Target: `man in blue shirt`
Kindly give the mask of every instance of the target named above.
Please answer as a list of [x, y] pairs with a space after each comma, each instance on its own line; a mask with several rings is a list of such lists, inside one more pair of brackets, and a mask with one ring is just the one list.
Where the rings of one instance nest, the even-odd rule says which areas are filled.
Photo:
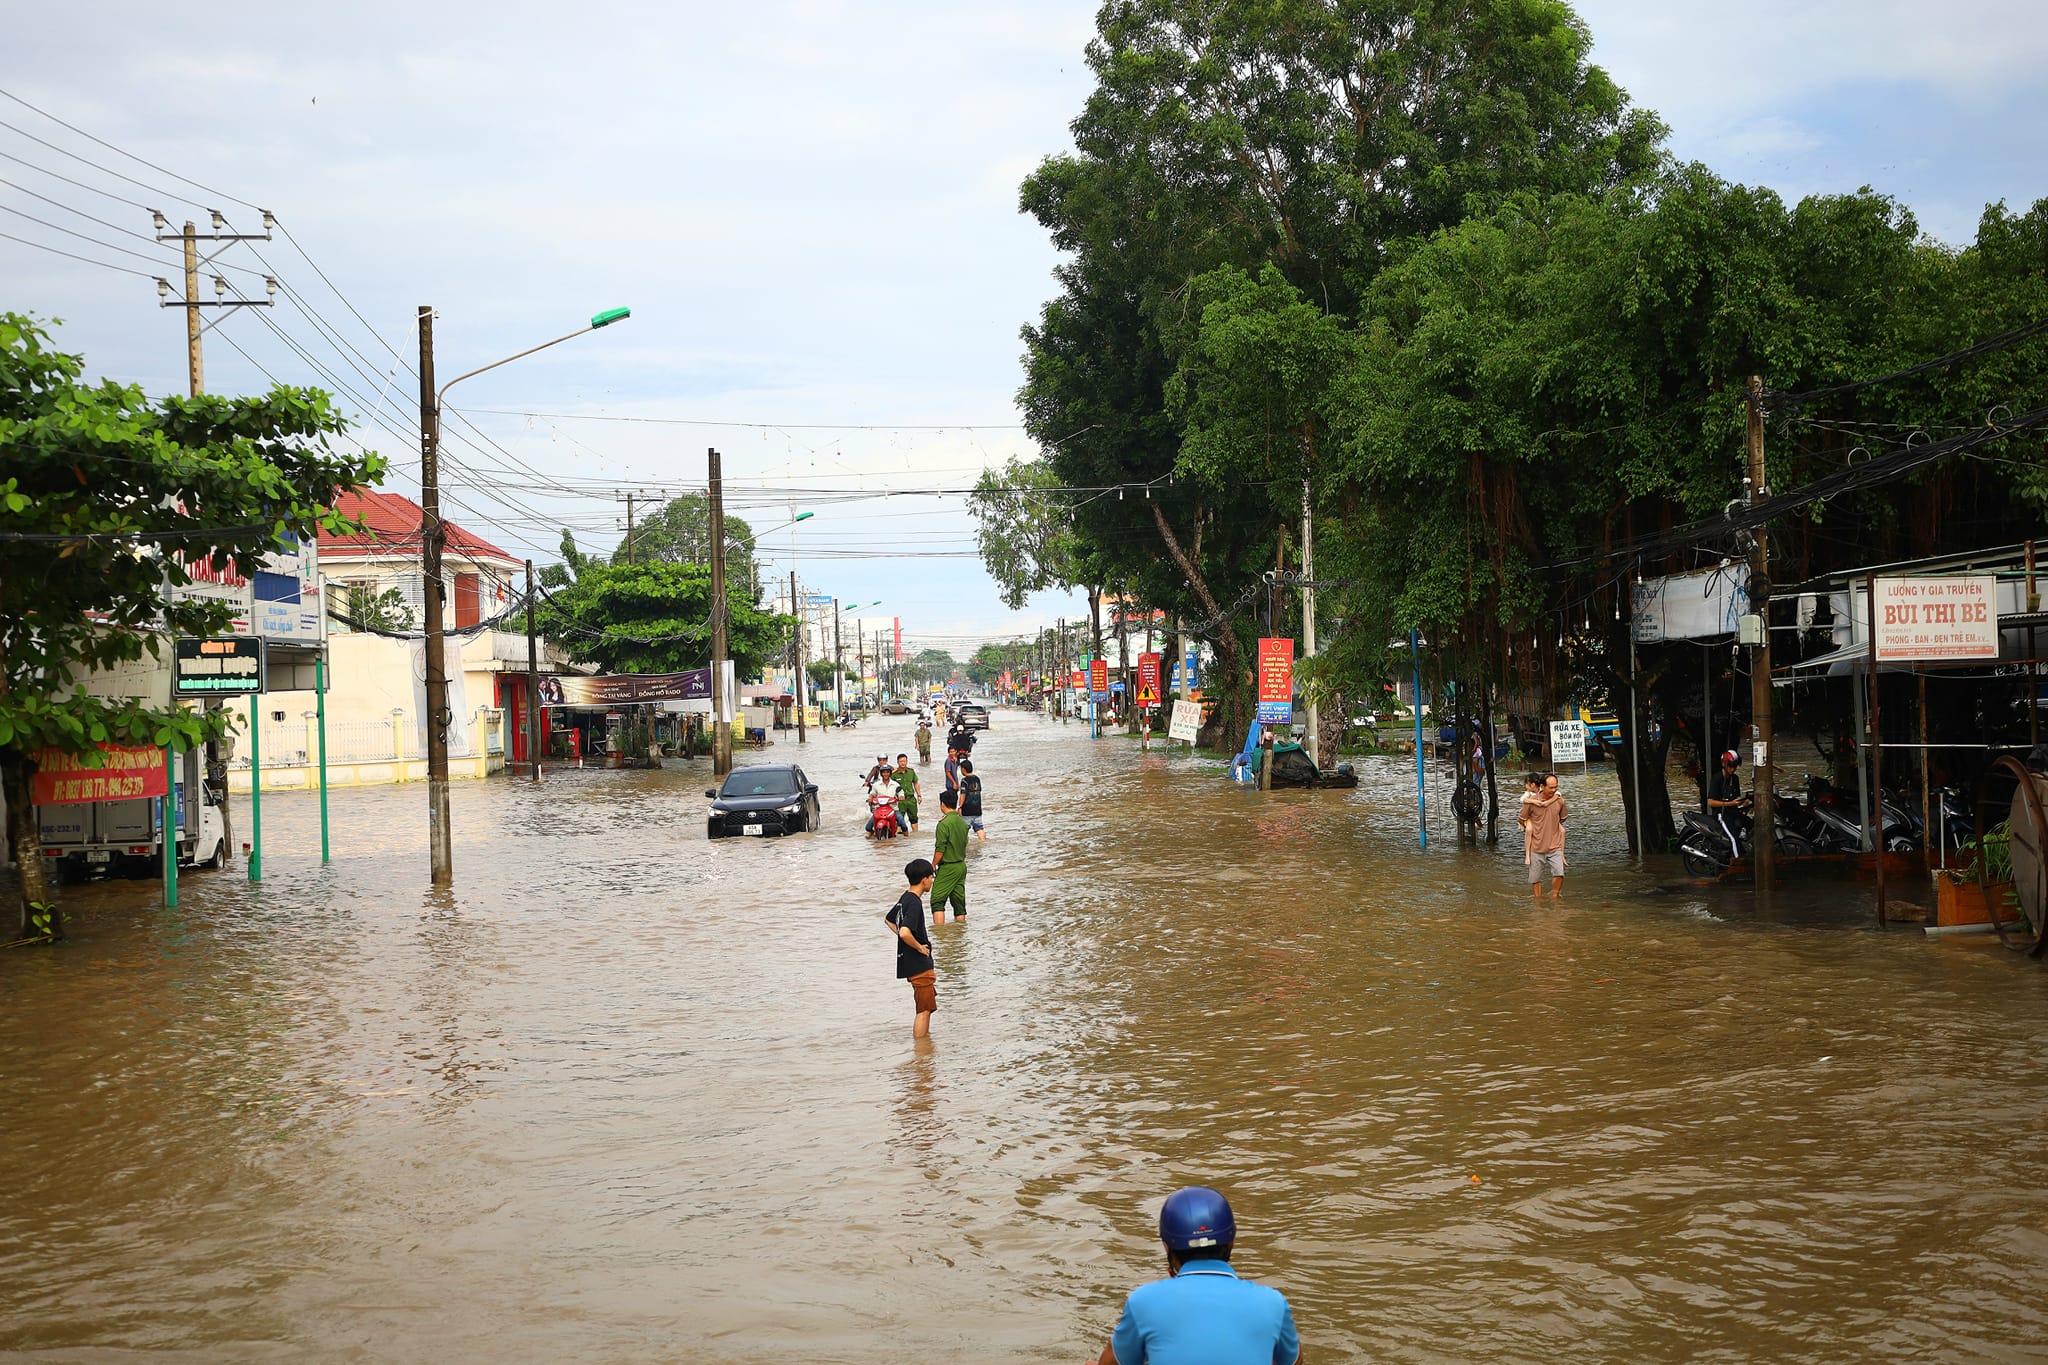
[[1134, 1289], [1097, 1365], [1297, 1365], [1304, 1359], [1288, 1301], [1278, 1291], [1240, 1279], [1229, 1263], [1235, 1232], [1234, 1219], [1226, 1198], [1213, 1189], [1198, 1186], [1180, 1189], [1167, 1198], [1160, 1215], [1160, 1235], [1167, 1252], [1169, 1278]]

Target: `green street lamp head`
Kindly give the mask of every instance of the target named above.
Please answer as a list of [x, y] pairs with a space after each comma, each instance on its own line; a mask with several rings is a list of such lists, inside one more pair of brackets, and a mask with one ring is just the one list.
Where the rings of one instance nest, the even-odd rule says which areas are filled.
[[602, 328], [614, 322], [631, 317], [631, 311], [629, 307], [616, 307], [599, 312], [591, 318], [590, 325], [593, 329]]
[[798, 522], [814, 517], [815, 513], [811, 511], [806, 511], [796, 515], [793, 521]]

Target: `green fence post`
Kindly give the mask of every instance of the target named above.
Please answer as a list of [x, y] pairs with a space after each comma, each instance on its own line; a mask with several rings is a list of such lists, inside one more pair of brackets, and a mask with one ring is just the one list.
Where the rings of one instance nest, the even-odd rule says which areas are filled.
[[161, 834], [165, 904], [167, 909], [178, 908], [178, 829], [179, 799], [175, 748], [168, 742], [164, 747], [166, 770], [166, 793], [162, 801], [163, 816]]
[[253, 883], [260, 882], [262, 852], [261, 829], [261, 769], [260, 746], [261, 694], [251, 694], [250, 700], [251, 738], [251, 851], [248, 866], [248, 880]]

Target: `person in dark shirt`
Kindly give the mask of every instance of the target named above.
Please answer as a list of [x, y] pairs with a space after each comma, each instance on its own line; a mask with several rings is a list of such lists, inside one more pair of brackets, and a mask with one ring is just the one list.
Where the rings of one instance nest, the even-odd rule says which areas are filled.
[[963, 757], [960, 762], [960, 813], [979, 842], [985, 842], [987, 838], [983, 822], [982, 795], [982, 780], [975, 774], [972, 760]]
[[898, 940], [896, 970], [897, 978], [908, 981], [913, 991], [914, 1013], [913, 1038], [929, 1037], [930, 1020], [937, 1007], [934, 964], [926, 926], [923, 896], [931, 891], [935, 869], [929, 860], [918, 858], [907, 863], [905, 872], [908, 888], [884, 918]]
[[1708, 792], [1708, 806], [1729, 841], [1730, 851], [1739, 851], [1740, 846], [1736, 831], [1729, 818], [1746, 804], [1737, 772], [1739, 756], [1733, 749], [1721, 753], [1718, 771], [1711, 780]]

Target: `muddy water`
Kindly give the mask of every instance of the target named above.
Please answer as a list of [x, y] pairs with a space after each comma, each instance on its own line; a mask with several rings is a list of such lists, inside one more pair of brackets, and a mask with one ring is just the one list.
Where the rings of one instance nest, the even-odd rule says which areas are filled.
[[1092, 1359], [1128, 1287], [1159, 1270], [1150, 1225], [1164, 1191], [1198, 1179], [1225, 1187], [1238, 1207], [1241, 1269], [1286, 1290], [1317, 1360], [2040, 1359], [2048, 1328], [2048, 974], [1999, 949], [1860, 930], [1858, 906], [1820, 894], [1769, 920], [1620, 855], [1609, 777], [1567, 777], [1576, 805], [1566, 906], [1530, 912], [1517, 853], [1413, 846], [1411, 774], [1386, 759], [1356, 793], [1254, 795], [1214, 780], [1212, 768], [1010, 712], [980, 747], [993, 839], [971, 851], [969, 925], [936, 929], [942, 1000], [931, 1046], [916, 1048], [879, 916], [910, 850], [861, 839], [851, 778], [879, 746], [872, 730], [816, 738], [800, 754], [826, 788], [827, 828], [783, 842], [704, 842], [702, 768], [457, 785], [457, 889], [427, 895], [422, 789], [337, 793], [334, 863], [318, 866], [316, 808], [301, 796], [266, 803], [267, 880], [197, 874], [173, 914], [132, 883], [74, 890], [75, 940], [59, 950], [0, 953], [0, 1350], [82, 1362], [148, 1350], [199, 1359], [992, 1361]]

